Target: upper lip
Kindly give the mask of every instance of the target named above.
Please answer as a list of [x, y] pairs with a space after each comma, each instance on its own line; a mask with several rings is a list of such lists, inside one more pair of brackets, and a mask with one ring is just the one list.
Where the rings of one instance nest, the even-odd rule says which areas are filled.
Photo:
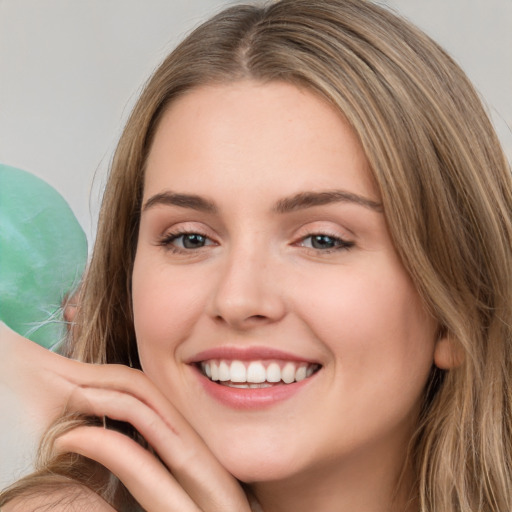
[[267, 347], [260, 346], [250, 347], [223, 346], [209, 349], [199, 352], [186, 361], [188, 364], [192, 364], [213, 359], [238, 360], [245, 361], [270, 359], [320, 364], [318, 360], [303, 357], [289, 352]]

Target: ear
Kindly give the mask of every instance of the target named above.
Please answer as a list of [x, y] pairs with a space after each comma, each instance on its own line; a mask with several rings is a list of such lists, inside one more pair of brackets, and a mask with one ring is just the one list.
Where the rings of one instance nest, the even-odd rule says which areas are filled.
[[461, 366], [464, 361], [465, 356], [462, 348], [446, 329], [442, 328], [435, 346], [434, 353], [434, 363], [439, 369], [446, 370], [450, 370]]

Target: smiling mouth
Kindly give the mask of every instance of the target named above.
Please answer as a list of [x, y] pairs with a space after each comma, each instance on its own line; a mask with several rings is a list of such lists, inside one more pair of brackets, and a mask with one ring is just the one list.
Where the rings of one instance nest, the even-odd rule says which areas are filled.
[[247, 389], [265, 388], [280, 385], [292, 384], [309, 378], [321, 368], [320, 364], [277, 360], [258, 360], [250, 361], [219, 359], [211, 359], [199, 362], [198, 367], [203, 375], [212, 381], [220, 385], [236, 388]]

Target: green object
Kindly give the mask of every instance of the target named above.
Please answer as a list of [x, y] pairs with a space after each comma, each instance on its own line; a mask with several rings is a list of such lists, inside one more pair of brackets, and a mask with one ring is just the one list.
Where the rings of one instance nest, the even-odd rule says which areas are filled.
[[0, 164], [0, 319], [13, 330], [47, 348], [51, 348], [64, 339], [66, 330], [62, 314], [62, 300], [78, 285], [86, 264], [87, 256], [87, 242], [84, 232], [64, 198], [46, 182], [25, 171]]

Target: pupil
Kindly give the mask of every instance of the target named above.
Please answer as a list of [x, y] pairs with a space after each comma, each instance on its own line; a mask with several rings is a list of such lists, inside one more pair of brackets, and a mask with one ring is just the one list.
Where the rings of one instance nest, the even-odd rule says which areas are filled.
[[312, 237], [312, 247], [318, 249], [332, 248], [335, 244], [334, 240], [330, 236], [326, 235], [316, 235]]
[[205, 237], [201, 235], [197, 234], [189, 234], [183, 237], [183, 246], [186, 248], [191, 249], [200, 247], [204, 246], [205, 242]]

